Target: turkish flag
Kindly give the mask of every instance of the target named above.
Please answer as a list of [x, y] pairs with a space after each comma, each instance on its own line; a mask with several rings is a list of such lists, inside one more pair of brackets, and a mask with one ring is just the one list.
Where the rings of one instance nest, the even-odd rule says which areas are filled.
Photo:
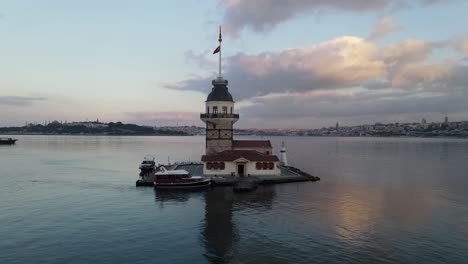
[[219, 45], [213, 52], [213, 54], [215, 54], [219, 52], [220, 52], [221, 47]]

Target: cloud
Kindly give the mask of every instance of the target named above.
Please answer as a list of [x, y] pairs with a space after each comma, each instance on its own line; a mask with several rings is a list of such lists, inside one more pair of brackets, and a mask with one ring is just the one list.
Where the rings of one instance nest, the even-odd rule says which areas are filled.
[[159, 125], [169, 125], [184, 124], [188, 124], [192, 125], [195, 124], [194, 121], [199, 121], [199, 117], [200, 113], [198, 112], [170, 112], [148, 111], [138, 111], [134, 112], [124, 112], [125, 120], [128, 121], [138, 123], [146, 124], [157, 121]]
[[229, 0], [225, 2], [225, 9], [224, 22], [227, 32], [236, 35], [244, 28], [248, 27], [258, 32], [267, 31], [284, 21], [306, 13], [320, 10], [329, 9], [353, 11], [365, 11], [369, 10], [382, 9], [392, 1], [386, 0], [357, 0], [349, 1], [327, 0], [302, 0], [290, 1], [258, 0], [254, 1], [246, 0]]
[[[266, 52], [256, 55], [249, 55], [241, 53], [226, 59], [225, 75], [230, 79], [230, 90], [234, 97], [239, 100], [276, 93], [306, 92], [320, 90], [347, 89], [347, 88], [364, 86], [376, 88], [378, 83], [403, 88], [419, 87], [447, 76], [454, 67], [451, 62], [427, 64], [427, 59], [434, 49], [439, 48], [442, 44], [419, 40], [408, 40], [404, 42], [382, 47], [362, 38], [350, 36], [344, 36], [320, 43], [306, 48], [288, 49], [276, 52]], [[210, 91], [210, 78], [197, 77], [180, 82], [166, 84], [165, 87], [173, 89], [200, 91], [206, 93]]]
[[405, 0], [307, 0], [283, 1], [273, 0], [227, 0], [223, 1], [225, 8], [224, 18], [223, 20], [227, 33], [237, 36], [245, 27], [257, 32], [264, 32], [270, 30], [279, 24], [283, 22], [301, 15], [317, 12], [328, 11], [366, 12], [398, 9], [404, 7], [409, 7], [415, 4], [420, 5], [428, 5], [436, 3], [454, 2], [455, 1], [427, 0], [417, 0], [415, 1]]
[[184, 53], [185, 58], [189, 61], [195, 63], [196, 65], [204, 68], [209, 67], [216, 65], [216, 60], [207, 57], [207, 55], [211, 52], [207, 51], [202, 52], [204, 53], [196, 54], [193, 50], [189, 50]]
[[254, 98], [254, 103], [241, 109], [241, 117], [242, 125], [248, 127], [286, 127], [294, 124], [297, 127], [310, 128], [330, 125], [339, 120], [347, 124], [357, 124], [368, 123], [374, 118], [375, 122], [381, 122], [387, 120], [387, 122], [404, 121], [414, 121], [424, 117], [433, 116], [442, 113], [468, 113], [468, 90], [457, 90], [452, 93], [441, 93], [435, 94], [404, 90], [394, 91], [385, 90], [373, 91], [363, 91], [355, 93], [342, 93], [334, 91], [330, 91], [323, 94], [319, 93], [303, 94], [285, 94], [269, 97]]
[[400, 67], [396, 73], [392, 77], [392, 86], [397, 87], [401, 87], [420, 86], [428, 88], [429, 87], [443, 87], [447, 85], [447, 79], [452, 75], [453, 71], [456, 66], [453, 62], [448, 61], [448, 62], [433, 64], [424, 64], [420, 63], [416, 64], [407, 64]]
[[459, 52], [463, 53], [468, 54], [468, 37], [459, 37], [452, 40], [452, 44], [456, 50], [457, 49]]
[[[458, 43], [464, 42], [452, 40], [434, 42], [412, 39], [397, 43], [381, 46], [366, 39], [352, 36], [343, 36], [308, 47], [253, 54], [240, 53], [225, 59], [225, 75], [229, 81], [229, 89], [235, 99], [241, 102], [241, 113], [244, 118], [238, 123], [242, 126], [267, 124], [274, 127], [276, 117], [279, 125], [292, 123], [323, 122], [328, 117], [348, 119], [375, 116], [403, 119], [423, 113], [455, 112], [460, 113], [468, 113], [468, 67], [460, 61], [458, 55], [463, 51]], [[166, 84], [167, 88], [182, 90], [193, 90], [208, 93], [211, 89], [211, 77], [196, 77], [179, 82]], [[452, 57], [434, 59], [434, 55], [441, 48], [451, 48], [457, 54], [447, 53]]]
[[[349, 125], [353, 119], [357, 123], [369, 122], [369, 117], [376, 117], [375, 121], [383, 121], [386, 117], [390, 121], [400, 120], [413, 121], [422, 117], [442, 113], [468, 113], [468, 89], [466, 83], [468, 83], [468, 66], [464, 66], [452, 64], [450, 74], [435, 77], [429, 73], [425, 75], [427, 86], [410, 89], [395, 89], [389, 84], [382, 83], [378, 90], [371, 90], [363, 88], [355, 90], [349, 89], [342, 90], [316, 91], [304, 94], [279, 94], [253, 98], [251, 105], [242, 108], [242, 115], [247, 119], [257, 120], [260, 125], [262, 120], [273, 123], [274, 119], [279, 124], [304, 120], [313, 120], [317, 123], [321, 122], [330, 124], [330, 120], [347, 120]], [[312, 127], [312, 124], [303, 123], [303, 127]], [[441, 67], [446, 64], [437, 64], [433, 67]], [[430, 78], [437, 79], [437, 82], [431, 82]], [[424, 66], [422, 71], [428, 71]], [[431, 68], [433, 64], [425, 66]], [[419, 67], [415, 67], [419, 73]]]
[[17, 96], [0, 96], [0, 105], [13, 106], [27, 106], [31, 105], [35, 102], [38, 101], [42, 101], [46, 100], [45, 98], [41, 97], [35, 97]]
[[[342, 37], [303, 49], [290, 49], [278, 52], [268, 52], [257, 55], [238, 54], [227, 59], [225, 74], [231, 81], [231, 91], [236, 98], [243, 99], [254, 96], [259, 96], [271, 93], [290, 91], [303, 91], [332, 88], [357, 84], [368, 79], [380, 76], [384, 70], [382, 62], [373, 59], [377, 54], [378, 48], [374, 45], [356, 37]], [[170, 85], [165, 87], [185, 90], [195, 90], [207, 92], [211, 89], [209, 78], [196, 78]]]
[[368, 37], [369, 40], [373, 41], [377, 40], [382, 39], [388, 35], [390, 33], [396, 31], [400, 29], [400, 26], [393, 21], [390, 17], [383, 17], [377, 21]]
[[396, 66], [412, 62], [420, 61], [424, 60], [429, 56], [433, 49], [443, 47], [444, 44], [420, 40], [407, 40], [401, 43], [392, 44], [381, 49], [380, 55], [379, 55], [386, 65], [391, 66]]

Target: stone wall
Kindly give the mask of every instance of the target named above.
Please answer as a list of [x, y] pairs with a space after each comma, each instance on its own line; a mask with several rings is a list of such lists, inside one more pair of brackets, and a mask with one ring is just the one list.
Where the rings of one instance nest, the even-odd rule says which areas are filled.
[[207, 137], [206, 144], [206, 154], [214, 154], [223, 151], [232, 149], [232, 140], [230, 139], [208, 139]]

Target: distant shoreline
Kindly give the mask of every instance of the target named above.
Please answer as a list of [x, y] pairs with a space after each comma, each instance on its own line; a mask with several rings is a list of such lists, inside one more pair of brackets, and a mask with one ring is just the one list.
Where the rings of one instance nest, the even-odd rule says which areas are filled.
[[[351, 136], [329, 135], [328, 136], [322, 135], [267, 135], [263, 134], [259, 135], [255, 134], [234, 134], [237, 136], [245, 136], [268, 137], [301, 137], [305, 138], [310, 137], [336, 138], [420, 138], [443, 139], [468, 139], [468, 136], [449, 136], [445, 135], [437, 136], [409, 136], [405, 135], [399, 136], [395, 135], [387, 136], [380, 135], [366, 136]], [[36, 133], [0, 133], [0, 136], [39, 136], [37, 135], [44, 136], [103, 136], [118, 137], [122, 136], [126, 137], [137, 136], [143, 136], [148, 137], [152, 136], [171, 137], [179, 137], [206, 136], [201, 134], [197, 135], [175, 135], [153, 134], [58, 134]]]
[[[427, 123], [424, 118], [421, 123], [376, 123], [372, 125], [339, 126], [338, 122], [335, 126], [316, 129], [286, 128], [280, 129], [245, 128], [241, 129], [233, 129], [233, 134], [237, 136], [283, 136], [346, 137], [388, 137], [397, 138], [401, 137], [422, 138], [468, 138], [468, 121], [455, 121], [449, 122], [447, 118], [443, 122], [435, 123]], [[103, 123], [98, 121], [93, 121], [64, 123], [56, 121], [42, 124], [29, 124], [19, 127], [0, 127], [0, 135], [78, 135], [101, 136], [182, 136], [205, 135], [206, 128], [197, 126], [170, 126], [160, 127], [144, 126], [133, 124], [125, 124], [121, 122], [115, 122]]]
[[10, 135], [15, 136], [20, 135], [33, 136], [37, 135], [52, 136], [169, 136], [167, 137], [179, 136], [184, 137], [193, 136], [195, 135], [182, 135], [172, 134], [174, 135], [168, 134], [70, 134], [50, 133], [0, 133], [1, 136], [5, 136]]

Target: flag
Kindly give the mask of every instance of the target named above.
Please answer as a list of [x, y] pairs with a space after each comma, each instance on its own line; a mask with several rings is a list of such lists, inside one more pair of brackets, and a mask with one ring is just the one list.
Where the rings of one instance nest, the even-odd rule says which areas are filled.
[[220, 52], [221, 48], [219, 45], [213, 52], [213, 54], [215, 54], [219, 52]]

